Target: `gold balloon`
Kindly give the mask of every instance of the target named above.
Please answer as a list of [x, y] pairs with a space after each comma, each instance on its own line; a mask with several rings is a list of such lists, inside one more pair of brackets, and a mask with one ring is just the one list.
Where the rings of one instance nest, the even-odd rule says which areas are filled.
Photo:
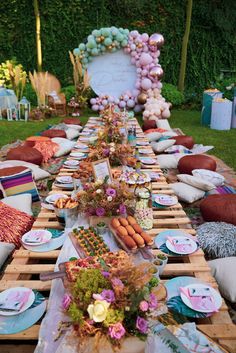
[[106, 37], [102, 36], [100, 38], [102, 42], [105, 38]]
[[147, 94], [143, 93], [140, 93], [137, 98], [139, 104], [145, 104], [147, 99]]

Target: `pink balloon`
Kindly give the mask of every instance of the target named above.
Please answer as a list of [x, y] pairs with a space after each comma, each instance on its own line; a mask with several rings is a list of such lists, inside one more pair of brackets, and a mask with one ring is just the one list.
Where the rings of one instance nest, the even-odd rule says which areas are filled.
[[135, 57], [137, 53], [135, 52], [137, 51], [131, 51], [131, 56], [134, 57]]
[[141, 86], [140, 81], [137, 81], [135, 85], [136, 88], [140, 88], [140, 84]]
[[164, 38], [161, 34], [157, 33], [155, 33], [151, 35], [149, 39], [149, 44], [152, 46], [157, 46], [155, 47], [160, 48], [164, 43]]
[[126, 102], [122, 100], [122, 101], [119, 102], [119, 107], [121, 108], [125, 108], [126, 106]]
[[149, 52], [149, 48], [145, 45], [143, 48], [144, 53], [145, 52]]
[[140, 59], [140, 64], [143, 65], [147, 65], [151, 63], [152, 62], [152, 58], [150, 54], [146, 53], [142, 53]]
[[136, 72], [137, 70], [137, 73], [141, 73], [142, 71], [142, 69], [141, 68], [137, 68]]
[[142, 75], [145, 76], [148, 74], [148, 71], [145, 69], [142, 70]]
[[149, 37], [150, 36], [146, 33], [143, 33], [141, 36], [143, 41], [145, 42], [148, 41]]
[[119, 104], [119, 102], [120, 102], [118, 98], [117, 98], [114, 100], [115, 104]]
[[103, 101], [102, 99], [102, 105], [105, 106], [109, 103], [108, 102], [105, 98]]
[[133, 99], [129, 99], [127, 102], [127, 107], [132, 108], [134, 107], [135, 103]]
[[141, 82], [141, 87], [145, 90], [147, 90], [151, 88], [152, 83], [150, 79], [146, 78], [144, 78]]
[[157, 83], [157, 88], [160, 89], [162, 88], [162, 84], [159, 80]]
[[91, 98], [90, 103], [93, 105], [97, 103], [95, 102], [97, 102], [95, 98]]
[[131, 49], [129, 48], [125, 48], [124, 51], [126, 54], [130, 53], [131, 51]]
[[131, 63], [134, 64], [136, 63], [136, 61], [134, 57], [131, 58]]
[[114, 101], [114, 99], [111, 95], [108, 99], [109, 104], [110, 103], [113, 103]]
[[160, 65], [156, 66], [155, 66], [150, 70], [149, 75], [152, 77], [160, 79], [163, 76], [164, 72]]
[[140, 112], [142, 110], [142, 106], [138, 104], [136, 106], [135, 104], [134, 111], [136, 112]]
[[136, 62], [136, 67], [139, 68], [141, 67], [141, 64], [138, 62]]
[[102, 106], [101, 104], [99, 107], [99, 110], [103, 110], [104, 108], [103, 104]]
[[96, 104], [92, 106], [92, 110], [97, 111], [99, 110], [99, 106]]
[[124, 97], [124, 101], [128, 101], [129, 100], [129, 96], [126, 94]]
[[139, 34], [137, 30], [133, 30], [135, 31], [131, 31], [130, 33], [134, 39], [135, 38], [139, 35]]
[[132, 92], [134, 97], [138, 96], [140, 94], [140, 90], [136, 89], [135, 88]]
[[136, 49], [136, 45], [135, 44], [131, 44], [130, 48], [132, 49], [130, 50], [135, 50]]

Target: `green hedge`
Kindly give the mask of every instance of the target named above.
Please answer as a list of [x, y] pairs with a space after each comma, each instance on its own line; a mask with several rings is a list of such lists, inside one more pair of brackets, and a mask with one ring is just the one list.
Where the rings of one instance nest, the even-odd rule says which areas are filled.
[[[43, 67], [57, 76], [60, 80], [63, 86], [71, 84], [72, 69], [68, 56], [68, 51], [73, 49], [90, 34], [93, 29], [113, 25], [149, 33], [160, 32], [164, 35], [166, 41], [161, 53], [160, 60], [165, 72], [165, 81], [176, 85], [178, 80], [181, 47], [185, 24], [185, 1], [181, 0], [122, 0], [116, 1], [102, 0], [98, 1], [92, 0], [39, 0], [41, 16], [43, 60]], [[208, 86], [219, 74], [221, 68], [234, 69], [236, 53], [235, 32], [236, 4], [235, 0], [198, 0], [193, 2], [193, 12], [188, 55], [186, 85], [188, 89], [195, 91]], [[9, 0], [0, 2], [0, 62], [15, 56], [20, 63], [28, 70], [33, 70], [36, 66], [35, 29], [35, 20], [32, 0]]]

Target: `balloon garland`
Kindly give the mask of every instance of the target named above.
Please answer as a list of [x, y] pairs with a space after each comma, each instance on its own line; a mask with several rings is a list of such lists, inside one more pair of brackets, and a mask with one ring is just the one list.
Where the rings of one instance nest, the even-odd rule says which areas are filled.
[[107, 28], [95, 29], [87, 38], [86, 43], [80, 43], [78, 48], [74, 49], [74, 54], [78, 55], [84, 68], [88, 67], [89, 62], [91, 62], [95, 56], [101, 55], [107, 52], [114, 52], [121, 49], [131, 56], [131, 63], [136, 66], [137, 78], [134, 90], [125, 92], [118, 98], [107, 95], [100, 95], [96, 98], [92, 98], [90, 102], [94, 111], [102, 110], [109, 103], [115, 103], [121, 108], [132, 109], [136, 112], [141, 111], [146, 102], [151, 90], [157, 89], [160, 91], [162, 87], [160, 80], [164, 74], [160, 64], [159, 63], [160, 49], [164, 43], [163, 35], [156, 33], [150, 36], [146, 33], [141, 34], [136, 30], [130, 31], [127, 29], [113, 27]]

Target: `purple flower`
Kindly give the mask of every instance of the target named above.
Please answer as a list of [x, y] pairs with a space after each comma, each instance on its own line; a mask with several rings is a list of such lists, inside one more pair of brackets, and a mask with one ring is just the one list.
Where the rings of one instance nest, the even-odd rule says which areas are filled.
[[112, 188], [107, 188], [106, 192], [107, 196], [110, 196], [115, 197], [116, 195], [116, 190]]
[[117, 323], [115, 324], [110, 326], [108, 330], [108, 332], [111, 338], [116, 339], [121, 339], [124, 335], [126, 331], [125, 330], [125, 329], [121, 323]]
[[158, 302], [156, 296], [152, 293], [151, 292], [149, 299], [149, 308], [152, 309], [156, 309], [158, 305]]
[[139, 309], [144, 312], [146, 312], [147, 311], [149, 307], [148, 302], [143, 300], [144, 301], [141, 301], [139, 305]]
[[148, 330], [148, 321], [143, 318], [138, 316], [136, 322], [136, 327], [141, 333], [146, 334]]
[[120, 279], [115, 277], [116, 278], [112, 278], [111, 280], [113, 288], [114, 287], [118, 287], [122, 289], [124, 288], [124, 284], [123, 283]]
[[110, 153], [110, 150], [107, 148], [106, 147], [103, 151], [104, 156], [108, 157]]
[[95, 209], [93, 207], [89, 207], [86, 212], [88, 216], [96, 215], [95, 214]]
[[110, 273], [106, 271], [103, 271], [101, 272], [102, 274], [105, 278], [109, 278], [110, 274]]
[[126, 215], [126, 206], [123, 204], [122, 203], [119, 207], [119, 210], [120, 214], [124, 215], [125, 213]]
[[62, 306], [63, 310], [67, 310], [69, 307], [71, 303], [72, 299], [70, 295], [69, 294], [65, 294], [62, 301]]
[[106, 302], [110, 303], [115, 301], [115, 297], [114, 292], [113, 290], [103, 290], [101, 293], [102, 299], [108, 301]]
[[97, 300], [101, 300], [99, 301], [103, 300], [103, 298], [101, 294], [93, 294], [92, 297], [93, 295], [93, 299]]
[[99, 217], [101, 217], [105, 215], [105, 209], [103, 207], [100, 207], [96, 208], [96, 215]]

